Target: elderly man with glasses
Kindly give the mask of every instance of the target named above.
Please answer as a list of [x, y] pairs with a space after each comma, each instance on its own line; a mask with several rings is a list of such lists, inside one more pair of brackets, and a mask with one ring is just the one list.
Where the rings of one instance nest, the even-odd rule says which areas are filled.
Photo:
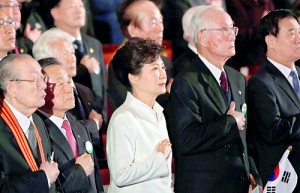
[[53, 161], [52, 147], [45, 126], [40, 118], [34, 113], [37, 109], [45, 104], [45, 91], [47, 78], [42, 74], [40, 65], [30, 56], [21, 54], [19, 55], [11, 54], [3, 59], [0, 63], [0, 87], [2, 96], [0, 100], [0, 134], [1, 138], [0, 143], [0, 193], [22, 193], [26, 192], [35, 193], [56, 193], [55, 182], [59, 174], [58, 164]]
[[238, 28], [234, 27], [232, 19], [222, 8], [214, 6], [208, 6], [207, 8], [199, 10], [193, 15], [191, 22], [191, 28], [193, 39], [197, 49], [198, 56], [193, 59], [189, 67], [183, 72], [176, 76], [172, 86], [171, 98], [167, 110], [168, 123], [171, 138], [175, 153], [176, 172], [175, 179], [175, 193], [183, 193], [187, 192], [192, 193], [244, 193], [251, 191], [250, 180], [254, 187], [255, 182], [249, 174], [253, 172], [250, 168], [246, 142], [246, 120], [245, 116], [246, 112], [245, 96], [246, 82], [245, 77], [240, 73], [225, 65], [226, 61], [235, 54], [235, 39], [238, 32]]

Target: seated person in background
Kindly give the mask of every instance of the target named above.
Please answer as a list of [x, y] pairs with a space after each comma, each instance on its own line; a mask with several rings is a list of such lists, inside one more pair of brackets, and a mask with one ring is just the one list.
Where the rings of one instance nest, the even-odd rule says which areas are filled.
[[164, 64], [160, 56], [161, 46], [148, 39], [146, 40], [139, 38], [131, 38], [126, 42], [124, 46], [117, 51], [112, 62], [114, 71], [120, 82], [128, 87], [131, 87], [132, 92], [127, 92], [127, 96], [125, 101], [113, 114], [108, 126], [107, 141], [107, 148], [108, 164], [110, 171], [110, 178], [111, 180], [108, 192], [111, 193], [117, 192], [130, 193], [155, 193], [157, 192], [172, 193], [171, 181], [171, 162], [172, 158], [171, 149], [171, 144], [169, 140], [163, 109], [156, 101], [156, 97], [166, 92], [166, 73]]
[[0, 101], [0, 137], [0, 193], [22, 193], [26, 192], [31, 193], [56, 193], [55, 182], [59, 174], [58, 165], [51, 159], [52, 151], [51, 144], [45, 126], [40, 118], [34, 113], [37, 109], [45, 104], [45, 90], [47, 77], [42, 74], [40, 65], [30, 56], [21, 54], [20, 55], [12, 54], [3, 59], [0, 63], [0, 84], [2, 97]]
[[88, 151], [87, 142], [91, 145], [89, 133], [87, 131], [85, 127], [70, 116], [67, 111], [75, 107], [75, 101], [73, 93], [73, 88], [71, 82], [71, 78], [66, 71], [56, 59], [52, 58], [46, 58], [38, 61], [43, 68], [41, 69], [49, 78], [46, 89], [45, 105], [39, 108], [38, 113], [43, 120], [48, 130], [50, 139], [52, 143], [54, 151], [54, 160], [57, 161], [61, 174], [59, 177], [60, 181], [57, 185], [57, 190], [64, 193], [81, 192], [96, 193], [103, 192], [103, 188], [95, 154]]
[[197, 49], [195, 46], [195, 44], [193, 41], [191, 27], [190, 27], [193, 14], [197, 11], [206, 8], [206, 6], [196, 6], [188, 9], [184, 14], [182, 18], [182, 19], [183, 39], [188, 43], [187, 47], [183, 53], [183, 54], [174, 61], [174, 74], [175, 76], [188, 67], [194, 58], [196, 58], [198, 54]]
[[[121, 29], [123, 33], [126, 38], [137, 37], [146, 39], [148, 38], [154, 40], [157, 44], [162, 45], [163, 37], [163, 27], [162, 16], [158, 8], [152, 1], [146, 0], [130, 0], [125, 2], [121, 5], [119, 20], [120, 18]], [[109, 65], [108, 70], [108, 93], [110, 97], [110, 101], [112, 105], [113, 110], [119, 107], [125, 100], [127, 91], [129, 91], [130, 88], [123, 85], [116, 77], [112, 68], [112, 65]], [[161, 106], [166, 107], [169, 99], [170, 88], [171, 86], [173, 74], [173, 67], [171, 62], [167, 57], [161, 56], [167, 70], [167, 92], [156, 99]]]

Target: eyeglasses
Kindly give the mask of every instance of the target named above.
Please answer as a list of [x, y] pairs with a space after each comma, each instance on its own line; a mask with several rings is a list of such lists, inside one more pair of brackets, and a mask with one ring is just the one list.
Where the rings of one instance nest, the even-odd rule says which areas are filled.
[[11, 18], [6, 19], [8, 20], [0, 19], [0, 28], [2, 29], [8, 27], [9, 25], [16, 26], [16, 20]]
[[233, 33], [236, 37], [238, 33], [238, 29], [239, 30], [237, 27], [233, 27], [231, 28], [227, 28], [213, 29], [203, 29], [199, 31], [201, 32], [207, 30], [215, 30], [223, 32], [223, 34], [226, 38], [230, 33]]
[[13, 79], [9, 81], [24, 82], [30, 82], [35, 84], [37, 86], [35, 87], [40, 87], [41, 85], [48, 82], [49, 78], [47, 75], [42, 75], [44, 76], [39, 76], [35, 79], [30, 80], [22, 79]]
[[19, 8], [21, 11], [22, 5], [23, 4], [19, 3], [10, 2], [8, 3], [4, 5], [5, 4], [0, 4], [0, 8], [10, 8], [8, 7], [15, 8]]

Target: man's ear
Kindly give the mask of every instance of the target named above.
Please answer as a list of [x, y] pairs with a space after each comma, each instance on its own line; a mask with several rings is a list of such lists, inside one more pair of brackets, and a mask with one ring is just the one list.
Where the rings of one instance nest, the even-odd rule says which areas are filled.
[[18, 90], [16, 88], [15, 83], [14, 85], [12, 81], [8, 81], [6, 87], [6, 92], [10, 97], [11, 95], [14, 99], [18, 94]]
[[273, 35], [268, 35], [265, 37], [265, 41], [267, 45], [267, 47], [273, 48], [274, 46], [274, 40], [275, 42], [274, 37]]
[[207, 47], [207, 42], [206, 33], [204, 31], [200, 32], [202, 31], [198, 32], [197, 37], [197, 41], [199, 45], [202, 45], [202, 47]]
[[58, 15], [58, 11], [56, 7], [52, 8], [50, 11], [51, 15], [55, 21], [56, 20], [57, 20], [59, 16]]
[[138, 37], [138, 36], [137, 33], [138, 35], [137, 29], [138, 31], [138, 27], [136, 27], [132, 22], [128, 25], [127, 29], [128, 33], [130, 36], [131, 37]]

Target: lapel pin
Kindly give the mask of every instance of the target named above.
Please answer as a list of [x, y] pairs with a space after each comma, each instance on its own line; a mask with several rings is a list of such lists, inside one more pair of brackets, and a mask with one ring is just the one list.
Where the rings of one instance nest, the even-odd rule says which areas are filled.
[[94, 153], [93, 152], [93, 147], [91, 142], [90, 141], [86, 141], [85, 145], [86, 149], [86, 152], [90, 154]]
[[80, 135], [76, 136], [80, 139]]
[[94, 54], [92, 53], [94, 53], [94, 49], [92, 48], [89, 49], [90, 53]]
[[238, 92], [240, 96], [242, 94], [243, 93], [239, 90]]
[[247, 106], [245, 102], [242, 106], [241, 111], [242, 109], [242, 114], [245, 115], [247, 114]]

